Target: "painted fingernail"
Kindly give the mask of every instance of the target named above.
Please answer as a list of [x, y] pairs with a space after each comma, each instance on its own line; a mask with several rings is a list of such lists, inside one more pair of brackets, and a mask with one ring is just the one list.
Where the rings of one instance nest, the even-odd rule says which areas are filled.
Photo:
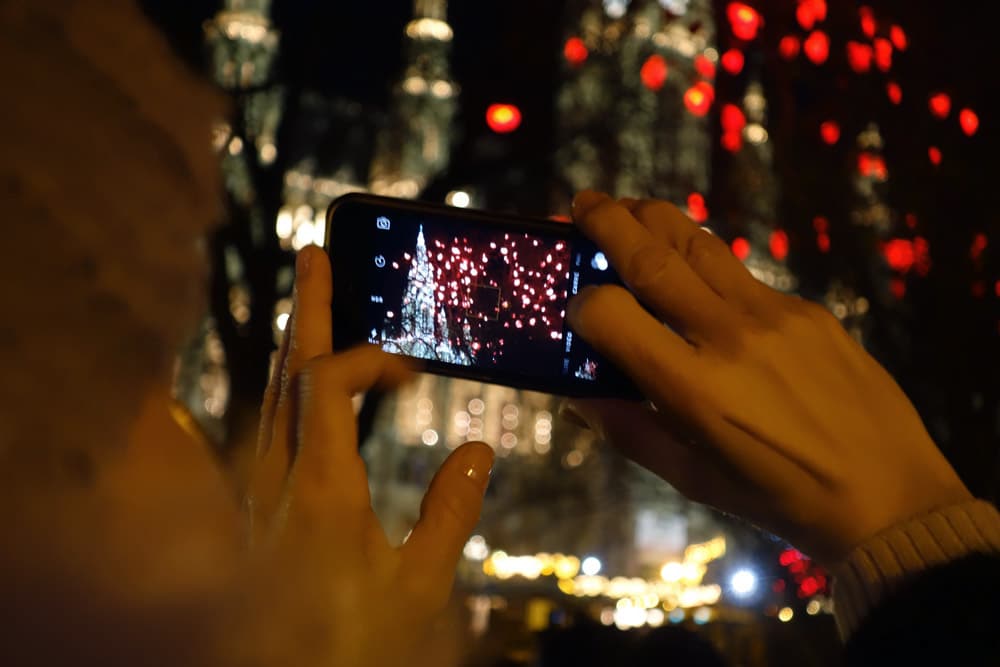
[[482, 493], [485, 493], [487, 487], [492, 473], [494, 458], [491, 447], [488, 455], [478, 453], [470, 458], [463, 472], [463, 474], [477, 485]]
[[296, 258], [296, 277], [301, 278], [305, 277], [308, 274], [311, 254], [308, 248], [299, 252]]

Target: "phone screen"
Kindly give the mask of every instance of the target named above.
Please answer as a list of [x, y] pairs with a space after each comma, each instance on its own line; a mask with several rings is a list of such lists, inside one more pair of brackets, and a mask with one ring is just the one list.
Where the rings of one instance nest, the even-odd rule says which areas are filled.
[[573, 395], [627, 393], [624, 377], [569, 328], [566, 316], [568, 300], [585, 286], [620, 282], [603, 253], [566, 223], [511, 219], [454, 209], [367, 198], [332, 212], [329, 242], [333, 248], [341, 238], [339, 227], [350, 226], [354, 255], [344, 261], [360, 262], [361, 288], [353, 287], [359, 307], [354, 326], [364, 326], [364, 339], [386, 351], [423, 360], [438, 372]]

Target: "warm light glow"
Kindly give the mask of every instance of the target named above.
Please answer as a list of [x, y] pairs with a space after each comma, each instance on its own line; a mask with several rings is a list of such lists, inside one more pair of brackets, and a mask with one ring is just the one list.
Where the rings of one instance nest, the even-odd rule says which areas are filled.
[[714, 63], [710, 59], [703, 55], [700, 55], [695, 58], [694, 63], [695, 70], [704, 78], [709, 79], [714, 79], [716, 72], [716, 68]]
[[742, 132], [738, 131], [725, 131], [721, 138], [721, 143], [724, 149], [730, 152], [735, 153], [739, 151], [742, 147]]
[[450, 41], [453, 37], [453, 31], [449, 24], [443, 20], [430, 18], [421, 18], [411, 21], [406, 27], [406, 32], [407, 36], [417, 39], [431, 39], [441, 41]]
[[281, 331], [285, 331], [290, 315], [287, 313], [279, 313], [276, 318], [276, 324], [277, 328]]
[[571, 37], [566, 41], [563, 52], [565, 59], [574, 67], [581, 65], [585, 62], [589, 54], [587, 47], [581, 38], [577, 37]]
[[932, 95], [929, 100], [929, 107], [933, 115], [941, 119], [945, 119], [950, 114], [951, 108], [951, 99], [948, 94], [941, 92]]
[[722, 107], [720, 117], [722, 128], [727, 132], [740, 132], [746, 125], [746, 117], [742, 110], [734, 104], [728, 103]]
[[824, 63], [828, 59], [830, 43], [829, 37], [822, 31], [817, 30], [810, 34], [804, 43], [803, 47], [807, 58], [815, 64], [819, 65]]
[[839, 141], [841, 133], [840, 127], [838, 123], [834, 121], [824, 121], [820, 127], [820, 134], [823, 141], [829, 145], [834, 145]]
[[489, 106], [486, 112], [486, 120], [488, 125], [494, 132], [503, 134], [515, 131], [520, 125], [522, 116], [520, 111], [517, 106], [510, 104], [494, 104]]
[[745, 57], [742, 51], [738, 49], [730, 49], [721, 56], [721, 63], [724, 70], [734, 76], [739, 74], [743, 69], [745, 62]]
[[903, 273], [908, 272], [914, 264], [915, 258], [913, 243], [909, 240], [897, 238], [898, 239], [892, 239], [885, 243], [882, 250], [888, 264], [893, 270]]
[[745, 261], [749, 256], [751, 252], [751, 247], [749, 241], [741, 236], [732, 241], [731, 247], [735, 256], [742, 261]]
[[449, 205], [461, 208], [465, 208], [469, 206], [471, 202], [470, 196], [466, 191], [458, 190], [447, 193], [446, 201]]
[[658, 91], [664, 84], [668, 75], [668, 67], [664, 58], [658, 54], [653, 54], [647, 58], [640, 70], [640, 77], [644, 85], [649, 89], [653, 91]]
[[753, 572], [747, 569], [740, 569], [733, 574], [730, 580], [730, 588], [734, 594], [740, 597], [745, 597], [754, 593], [757, 586], [757, 577]]
[[778, 612], [778, 617], [781, 622], [787, 622], [793, 619], [794, 613], [793, 609], [789, 607], [784, 607]]
[[787, 35], [780, 40], [779, 45], [779, 54], [786, 60], [793, 60], [799, 53], [801, 46], [799, 38], [793, 35]]
[[971, 109], [963, 109], [959, 115], [959, 119], [962, 130], [967, 136], [971, 136], [975, 135], [979, 127], [979, 119], [977, 114]]
[[732, 29], [734, 35], [740, 39], [747, 40], [753, 40], [757, 35], [759, 29], [763, 23], [763, 21], [759, 13], [747, 4], [740, 2], [731, 2], [727, 8], [727, 16], [730, 22]]
[[874, 60], [879, 69], [884, 72], [888, 72], [891, 68], [892, 64], [893, 47], [890, 41], [884, 38], [878, 38], [874, 40]]
[[874, 50], [872, 46], [864, 43], [853, 41], [849, 41], [846, 48], [849, 65], [856, 73], [864, 73], [869, 71], [871, 67], [874, 55]]
[[689, 217], [694, 221], [700, 224], [705, 222], [708, 218], [708, 210], [706, 206], [704, 197], [699, 193], [691, 193], [687, 200], [687, 208]]
[[710, 108], [714, 97], [714, 90], [711, 85], [705, 82], [699, 82], [686, 91], [684, 97], [684, 103], [689, 112], [696, 116], [702, 116], [706, 115]]

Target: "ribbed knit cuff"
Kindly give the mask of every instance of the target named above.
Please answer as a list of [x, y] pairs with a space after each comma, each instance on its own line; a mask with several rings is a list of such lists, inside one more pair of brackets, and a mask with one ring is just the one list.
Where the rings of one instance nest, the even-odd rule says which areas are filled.
[[929, 568], [949, 562], [973, 553], [1000, 553], [1000, 512], [987, 501], [977, 500], [944, 508], [899, 524], [874, 537], [852, 551], [847, 558], [831, 569], [834, 579], [833, 597], [835, 618], [842, 638], [846, 641], [869, 612], [889, 593], [910, 577]]

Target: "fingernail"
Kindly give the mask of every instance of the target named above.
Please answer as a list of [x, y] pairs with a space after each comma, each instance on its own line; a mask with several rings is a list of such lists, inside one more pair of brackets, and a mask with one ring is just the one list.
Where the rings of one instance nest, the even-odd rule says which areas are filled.
[[302, 250], [297, 254], [296, 261], [296, 278], [304, 278], [308, 273], [310, 262], [311, 253], [308, 248]]
[[580, 428], [590, 430], [590, 426], [572, 403], [564, 402], [560, 407], [558, 411], [558, 416], [564, 421]]
[[577, 219], [595, 206], [609, 197], [604, 193], [592, 190], [585, 190], [578, 193], [574, 198], [572, 207], [573, 215]]
[[492, 472], [494, 457], [492, 449], [487, 444], [477, 448], [478, 451], [470, 457], [465, 468], [462, 473], [477, 485], [482, 493], [486, 491]]

